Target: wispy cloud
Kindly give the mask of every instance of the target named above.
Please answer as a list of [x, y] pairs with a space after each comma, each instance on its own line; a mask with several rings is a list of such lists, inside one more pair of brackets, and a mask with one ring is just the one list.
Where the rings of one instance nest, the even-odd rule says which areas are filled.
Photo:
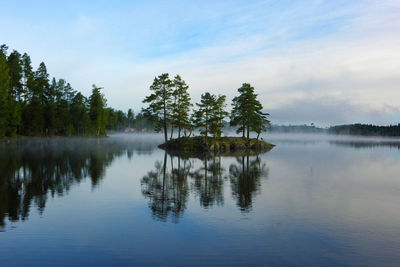
[[206, 90], [228, 95], [229, 100], [243, 82], [250, 82], [255, 86], [266, 109], [270, 111], [272, 120], [278, 123], [326, 122], [326, 124], [369, 120], [380, 123], [393, 123], [395, 116], [399, 115], [400, 81], [400, 7], [398, 1], [227, 1], [176, 2], [152, 1], [134, 3], [119, 1], [115, 6], [102, 1], [97, 7], [72, 1], [62, 9], [50, 9], [43, 12], [64, 12], [60, 19], [51, 16], [49, 20], [41, 19], [32, 23], [36, 32], [27, 32], [27, 22], [30, 16], [21, 18], [22, 11], [13, 8], [11, 3], [7, 4], [10, 15], [3, 20], [9, 27], [4, 36], [6, 43], [31, 54], [35, 62], [43, 60], [48, 63], [49, 71], [56, 76], [66, 78], [78, 89], [89, 94], [90, 84], [94, 82], [104, 87], [110, 105], [125, 109], [133, 106], [137, 111], [154, 76], [164, 72], [181, 74], [191, 86], [191, 92], [195, 101]]

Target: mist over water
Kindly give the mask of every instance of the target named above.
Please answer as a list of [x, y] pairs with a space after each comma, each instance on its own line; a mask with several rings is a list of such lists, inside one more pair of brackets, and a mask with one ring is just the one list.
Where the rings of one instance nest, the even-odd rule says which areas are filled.
[[0, 258], [9, 265], [40, 264], [68, 265], [81, 264], [172, 264], [191, 265], [195, 264], [260, 265], [345, 265], [394, 266], [400, 261], [400, 212], [398, 208], [400, 201], [400, 140], [385, 138], [365, 138], [317, 134], [264, 134], [261, 138], [276, 145], [270, 152], [256, 156], [182, 158], [170, 155], [156, 146], [164, 141], [160, 134], [114, 134], [107, 138], [69, 138], [16, 140], [0, 145]]

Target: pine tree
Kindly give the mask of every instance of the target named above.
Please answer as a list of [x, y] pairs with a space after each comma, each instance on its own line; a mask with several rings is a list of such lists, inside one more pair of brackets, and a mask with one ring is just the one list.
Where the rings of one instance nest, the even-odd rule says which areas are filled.
[[128, 125], [129, 128], [132, 128], [133, 126], [134, 121], [135, 117], [133, 112], [132, 109], [129, 109], [127, 113]]
[[198, 109], [194, 111], [196, 129], [197, 128], [201, 128], [200, 130], [200, 134], [204, 135], [206, 139], [207, 139], [211, 122], [212, 122], [212, 113], [213, 107], [215, 100], [215, 96], [210, 94], [209, 92], [206, 93], [201, 95], [201, 98], [200, 103], [195, 103], [198, 107]]
[[7, 62], [9, 67], [10, 87], [8, 98], [8, 114], [7, 119], [8, 123], [7, 130], [7, 136], [16, 136], [19, 128], [21, 124], [21, 109], [22, 107], [21, 102], [21, 98], [23, 94], [22, 75], [21, 55], [15, 50], [7, 57]]
[[[187, 128], [189, 124], [189, 116], [190, 108], [192, 105], [190, 102], [191, 99], [189, 95], [188, 90], [189, 86], [185, 82], [179, 75], [176, 75], [173, 81], [173, 90], [172, 95], [174, 99], [172, 106], [172, 125], [178, 127], [178, 139], [181, 135], [181, 130]], [[173, 131], [173, 128], [170, 130]], [[172, 138], [172, 132], [171, 135]]]
[[146, 117], [150, 119], [155, 125], [155, 129], [157, 132], [163, 129], [165, 142], [169, 141], [168, 140], [168, 135], [167, 130], [168, 124], [171, 120], [170, 115], [168, 112], [171, 108], [172, 100], [172, 83], [170, 79], [168, 73], [164, 73], [154, 79], [153, 83], [150, 87], [150, 89], [153, 93], [145, 98], [142, 103], [149, 103], [149, 106], [144, 110]]
[[77, 93], [72, 100], [70, 112], [72, 120], [71, 122], [74, 128], [74, 134], [79, 135], [85, 135], [87, 132], [88, 127], [89, 129], [89, 120], [87, 104], [87, 100], [81, 93]]
[[266, 125], [270, 122], [265, 117], [270, 114], [261, 112], [263, 108], [261, 104], [257, 99], [257, 94], [254, 93], [254, 89], [249, 83], [244, 83], [238, 90], [239, 96], [235, 97], [232, 102], [233, 110], [232, 108], [230, 126], [239, 126], [236, 133], [242, 132], [242, 136], [245, 137], [245, 133], [247, 132], [247, 138], [251, 137], [250, 136], [250, 131], [254, 131], [258, 134], [257, 139], [259, 136], [260, 132], [266, 129]]
[[25, 103], [28, 101], [32, 94], [32, 89], [34, 81], [34, 77], [32, 68], [31, 64], [31, 60], [28, 54], [24, 53], [21, 60], [22, 62], [23, 83], [23, 96], [24, 98], [23, 102]]
[[215, 137], [221, 137], [223, 126], [224, 128], [224, 119], [228, 114], [229, 113], [225, 111], [226, 106], [225, 102], [226, 98], [227, 97], [223, 95], [219, 95], [219, 96], [215, 98], [215, 101], [212, 112], [212, 122], [210, 128], [210, 133]]
[[96, 87], [94, 84], [93, 86], [92, 93], [89, 99], [89, 103], [90, 107], [89, 111], [89, 115], [92, 126], [92, 128], [96, 136], [103, 136], [107, 133], [105, 132], [107, 123], [106, 112], [106, 101], [103, 94], [99, 91], [103, 88]]
[[2, 138], [6, 135], [8, 123], [8, 118], [7, 120], [8, 114], [8, 101], [9, 91], [10, 85], [9, 70], [6, 59], [6, 55], [5, 54], [6, 50], [5, 47], [1, 46], [0, 51], [0, 138]]

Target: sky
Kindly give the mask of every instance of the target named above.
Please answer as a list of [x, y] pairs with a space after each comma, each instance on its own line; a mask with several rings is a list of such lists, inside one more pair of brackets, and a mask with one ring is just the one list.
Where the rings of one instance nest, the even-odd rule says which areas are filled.
[[129, 107], [138, 112], [155, 76], [168, 72], [172, 78], [178, 73], [188, 83], [193, 102], [197, 102], [201, 94], [209, 91], [215, 94], [225, 94], [229, 105], [242, 83], [251, 83], [273, 124], [307, 124], [314, 123], [319, 126], [350, 123], [396, 124], [400, 123], [400, 0], [343, 0], [241, 1], [237, 0], [167, 1], [74, 1], [0, 1], [0, 20], [2, 24], [0, 31], [0, 42], [22, 53], [26, 52], [30, 55], [35, 68], [43, 61], [52, 77], [66, 79], [77, 90], [88, 96], [93, 84], [102, 87], [109, 106], [126, 111]]

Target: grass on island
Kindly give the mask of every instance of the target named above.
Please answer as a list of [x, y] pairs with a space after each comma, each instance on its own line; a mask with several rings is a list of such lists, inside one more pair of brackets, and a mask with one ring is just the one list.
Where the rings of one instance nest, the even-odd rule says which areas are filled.
[[256, 152], [260, 153], [269, 151], [275, 146], [262, 140], [242, 138], [243, 137], [218, 137], [220, 138], [208, 137], [208, 138], [197, 136], [199, 137], [183, 137], [175, 139], [172, 139], [163, 144], [159, 145], [159, 147], [168, 151], [175, 151], [185, 153], [202, 152], [200, 153], [209, 152], [225, 153], [228, 152]]

